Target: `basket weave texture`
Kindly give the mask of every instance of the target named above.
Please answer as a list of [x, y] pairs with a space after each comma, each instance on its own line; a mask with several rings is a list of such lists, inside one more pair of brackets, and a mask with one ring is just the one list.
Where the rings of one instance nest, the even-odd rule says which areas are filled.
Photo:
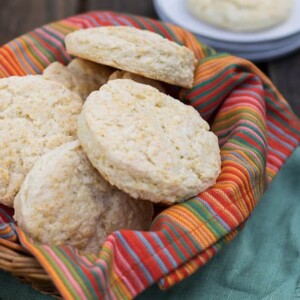
[[29, 283], [32, 287], [38, 290], [56, 297], [61, 298], [59, 293], [52, 281], [50, 277], [38, 262], [35, 257], [30, 254], [26, 253], [22, 247], [17, 247], [14, 245], [9, 244], [6, 240], [0, 239], [0, 267], [1, 269], [10, 273], [17, 278], [23, 282]]
[[107, 12], [91, 12], [44, 26], [14, 40], [0, 48], [0, 77], [15, 75], [37, 74], [53, 61], [59, 61], [66, 64], [72, 59], [64, 50], [64, 36], [75, 29], [111, 25], [127, 25], [154, 31], [193, 50], [198, 61], [193, 89], [181, 90], [176, 96], [199, 111], [204, 119], [208, 121], [219, 139], [222, 159], [222, 171], [217, 182], [213, 187], [182, 204], [172, 206], [159, 214], [153, 221], [150, 232], [124, 231], [116, 231], [107, 238], [98, 256], [81, 256], [75, 249], [65, 246], [50, 247], [33, 243], [13, 222], [11, 209], [0, 206], [0, 267], [42, 291], [69, 299], [130, 299], [137, 295], [156, 281], [165, 290], [190, 275], [203, 265], [236, 235], [247, 219], [269, 184], [285, 161], [299, 144], [300, 138], [300, 123], [285, 100], [266, 76], [248, 61], [225, 54], [219, 54], [202, 44], [190, 33], [178, 27], [145, 18]]

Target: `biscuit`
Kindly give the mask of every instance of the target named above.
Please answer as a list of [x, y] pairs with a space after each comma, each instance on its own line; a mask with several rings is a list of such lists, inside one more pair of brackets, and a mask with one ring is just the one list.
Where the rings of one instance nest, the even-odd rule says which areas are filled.
[[78, 138], [93, 165], [107, 181], [136, 198], [146, 199], [155, 202], [171, 203], [180, 202], [198, 194], [215, 183], [220, 171], [221, 160], [217, 137], [209, 130], [209, 126], [194, 108], [160, 92], [153, 87], [125, 79], [119, 79], [110, 81], [88, 97], [78, 120]]
[[43, 77], [44, 79], [56, 81], [66, 86], [67, 88], [76, 93], [84, 100], [91, 92], [99, 89], [103, 84], [107, 82], [109, 77], [113, 71], [112, 68], [85, 60], [77, 58], [71, 61], [67, 67], [58, 62], [51, 63], [43, 72]]
[[151, 79], [135, 74], [125, 71], [123, 71], [117, 70], [110, 75], [109, 80], [122, 79], [130, 79], [137, 82], [144, 84], [150, 85], [157, 89], [161, 92], [165, 93], [165, 90], [161, 83], [155, 80]]
[[187, 88], [191, 88], [194, 80], [194, 73], [196, 60], [192, 51], [186, 47], [166, 39], [158, 34], [145, 30], [124, 26], [109, 26], [105, 27], [84, 29], [72, 32], [66, 36], [65, 40], [66, 48], [68, 53], [82, 58], [130, 72], [149, 78], [176, 85]]
[[14, 197], [18, 191], [25, 176], [38, 158], [46, 152], [74, 139], [77, 129], [77, 117], [81, 110], [82, 106], [82, 102], [78, 95], [74, 94], [62, 85], [51, 81], [45, 80], [40, 76], [30, 76], [19, 77], [15, 76], [1, 79], [0, 82], [0, 150], [0, 203], [10, 206], [12, 206]]
[[254, 0], [250, 1], [240, 0], [187, 0], [186, 5], [191, 14], [200, 20], [216, 26], [228, 29], [234, 31], [256, 31], [272, 27], [282, 22], [287, 19], [291, 11], [293, 0]]
[[50, 245], [70, 245], [78, 248], [81, 253], [98, 253], [107, 235], [116, 230], [122, 229], [145, 230], [149, 229], [153, 214], [153, 206], [151, 202], [134, 200], [128, 195], [107, 183], [91, 164], [79, 145], [78, 141], [73, 141], [65, 144], [47, 153], [38, 160], [27, 175], [14, 202], [15, 213], [14, 217], [24, 232], [38, 242]]

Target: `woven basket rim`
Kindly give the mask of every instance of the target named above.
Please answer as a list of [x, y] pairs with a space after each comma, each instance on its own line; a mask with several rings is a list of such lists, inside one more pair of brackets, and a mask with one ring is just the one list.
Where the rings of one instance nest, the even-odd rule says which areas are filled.
[[57, 289], [53, 283], [50, 277], [43, 268], [34, 256], [27, 252], [24, 248], [19, 250], [11, 249], [7, 243], [5, 244], [0, 242], [0, 269], [9, 273], [22, 282], [29, 284], [35, 289], [42, 293], [53, 296], [56, 298], [61, 298], [61, 296]]

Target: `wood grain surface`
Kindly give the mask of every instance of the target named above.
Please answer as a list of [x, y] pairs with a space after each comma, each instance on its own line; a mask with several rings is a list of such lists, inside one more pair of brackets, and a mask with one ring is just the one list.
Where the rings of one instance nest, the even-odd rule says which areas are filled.
[[1, 45], [18, 36], [44, 24], [73, 15], [78, 13], [78, 0], [0, 0], [0, 43]]
[[269, 76], [275, 85], [291, 105], [295, 113], [300, 117], [300, 48], [298, 51], [283, 58], [279, 60], [272, 62], [268, 63]]
[[[18, 36], [44, 24], [76, 14], [91, 10], [111, 10], [121, 12], [143, 15], [148, 17], [157, 18], [153, 5], [152, 0], [0, 0], [0, 45]], [[300, 116], [300, 50], [281, 59], [259, 64], [258, 65], [271, 79], [291, 105], [295, 112]]]
[[102, 1], [96, 0], [88, 0], [90, 1], [86, 1], [87, 3], [87, 7], [86, 5], [87, 10], [112, 10], [117, 11], [134, 14], [141, 15], [143, 15], [154, 18], [158, 18], [155, 12], [152, 0], [100, 0]]

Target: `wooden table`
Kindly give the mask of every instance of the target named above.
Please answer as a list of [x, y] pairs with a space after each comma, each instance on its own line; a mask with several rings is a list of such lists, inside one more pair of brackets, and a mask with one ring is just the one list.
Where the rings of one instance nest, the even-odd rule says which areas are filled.
[[[0, 0], [0, 45], [41, 25], [76, 14], [91, 10], [109, 10], [132, 13], [157, 18], [153, 5], [152, 0]], [[283, 58], [258, 65], [272, 80], [278, 88], [290, 103], [296, 113], [300, 116], [300, 50]]]

